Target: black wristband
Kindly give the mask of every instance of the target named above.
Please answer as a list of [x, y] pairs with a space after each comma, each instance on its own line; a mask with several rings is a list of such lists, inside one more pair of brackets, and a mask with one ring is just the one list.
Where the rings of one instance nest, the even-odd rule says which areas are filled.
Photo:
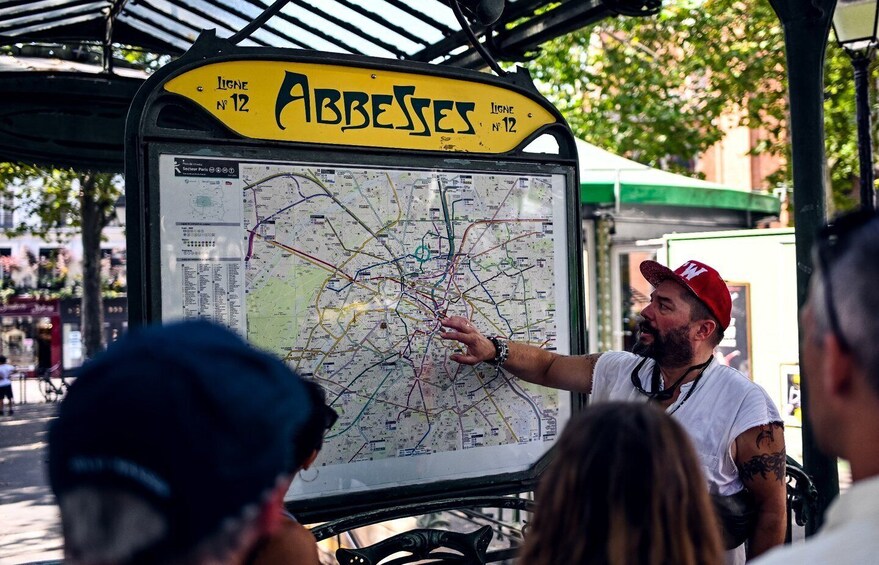
[[507, 340], [499, 336], [490, 336], [487, 338], [491, 341], [495, 348], [495, 354], [494, 358], [486, 361], [486, 363], [494, 366], [501, 367], [507, 361], [509, 354], [509, 346]]

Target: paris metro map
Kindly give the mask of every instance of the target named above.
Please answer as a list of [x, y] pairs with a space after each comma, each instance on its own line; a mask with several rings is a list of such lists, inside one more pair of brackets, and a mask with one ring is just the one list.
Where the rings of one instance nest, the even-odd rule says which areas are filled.
[[206, 316], [233, 327], [251, 342], [283, 358], [291, 368], [321, 384], [340, 419], [327, 436], [318, 464], [321, 473], [315, 483], [295, 482], [294, 498], [525, 469], [551, 445], [570, 413], [569, 395], [521, 381], [486, 363], [470, 368], [449, 360], [457, 345], [439, 339], [441, 316], [464, 315], [487, 335], [498, 335], [565, 353], [570, 351], [564, 176], [542, 172], [471, 170], [233, 160], [166, 154], [159, 158], [163, 320]]

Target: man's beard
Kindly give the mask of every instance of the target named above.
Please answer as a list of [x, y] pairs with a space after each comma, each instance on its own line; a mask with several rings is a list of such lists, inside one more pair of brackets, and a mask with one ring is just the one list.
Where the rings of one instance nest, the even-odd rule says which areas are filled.
[[[688, 325], [686, 324], [668, 331], [664, 336], [644, 319], [639, 325], [639, 331], [638, 338], [632, 348], [632, 352], [639, 355], [655, 359], [660, 366], [669, 367], [680, 367], [688, 365], [692, 361], [694, 354], [694, 350], [688, 336]], [[640, 338], [641, 333], [649, 333], [653, 338], [652, 343], [643, 343]]]

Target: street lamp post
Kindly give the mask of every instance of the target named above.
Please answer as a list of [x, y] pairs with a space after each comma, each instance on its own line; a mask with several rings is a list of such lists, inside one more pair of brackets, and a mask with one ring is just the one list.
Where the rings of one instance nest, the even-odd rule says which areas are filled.
[[[790, 106], [790, 124], [794, 217], [796, 227], [797, 303], [800, 308], [805, 305], [812, 268], [812, 251], [818, 229], [826, 222], [825, 207], [825, 159], [823, 113], [823, 63], [830, 26], [830, 17], [838, 0], [769, 0], [784, 29]], [[812, 391], [803, 375], [807, 375], [811, 368], [800, 363], [803, 411], [803, 450], [804, 464], [818, 491], [818, 512], [806, 525], [807, 536], [813, 534], [821, 524], [824, 511], [840, 492], [836, 459], [823, 453], [817, 444], [808, 413]], [[801, 344], [800, 359], [804, 356]]]
[[869, 66], [874, 57], [877, 43], [877, 17], [879, 17], [879, 0], [839, 0], [833, 15], [833, 26], [838, 42], [850, 57], [852, 61], [854, 72], [856, 100], [856, 118], [857, 124], [861, 207], [868, 210], [874, 209], [874, 179], [872, 149], [869, 79]]

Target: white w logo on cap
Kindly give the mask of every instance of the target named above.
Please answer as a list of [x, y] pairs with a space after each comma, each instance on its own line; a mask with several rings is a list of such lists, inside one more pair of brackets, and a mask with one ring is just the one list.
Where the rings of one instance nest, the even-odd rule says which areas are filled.
[[707, 268], [697, 266], [691, 263], [687, 263], [684, 269], [680, 274], [681, 278], [686, 278], [687, 280], [691, 280], [695, 277], [698, 276], [707, 271]]

